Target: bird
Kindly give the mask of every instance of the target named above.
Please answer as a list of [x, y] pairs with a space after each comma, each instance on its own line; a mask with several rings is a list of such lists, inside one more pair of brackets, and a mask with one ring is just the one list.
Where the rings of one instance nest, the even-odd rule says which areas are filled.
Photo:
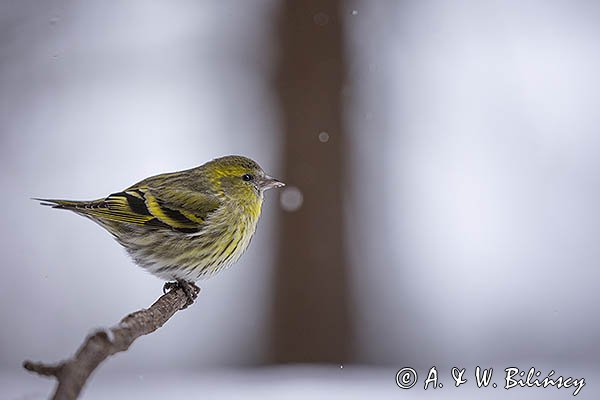
[[197, 167], [181, 171], [151, 176], [123, 190], [96, 200], [82, 201], [36, 198], [40, 203], [57, 209], [68, 210], [92, 220], [110, 233], [126, 250], [136, 264], [165, 281], [163, 292], [180, 287], [188, 298], [187, 305], [193, 303], [199, 291], [196, 282], [212, 276], [235, 263], [247, 249], [254, 234], [260, 216], [265, 191], [274, 188], [284, 187], [284, 183], [266, 174], [259, 164], [246, 156], [230, 155], [215, 159]]

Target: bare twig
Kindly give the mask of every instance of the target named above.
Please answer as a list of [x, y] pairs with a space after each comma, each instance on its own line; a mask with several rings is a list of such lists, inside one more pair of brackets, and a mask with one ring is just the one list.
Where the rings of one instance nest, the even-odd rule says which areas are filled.
[[[147, 309], [143, 309], [130, 314], [125, 317], [116, 325], [110, 328], [98, 331], [88, 336], [75, 355], [71, 358], [54, 365], [25, 361], [22, 366], [28, 370], [44, 376], [54, 376], [58, 381], [52, 400], [72, 400], [77, 398], [89, 377], [102, 361], [113, 354], [127, 350], [138, 337], [154, 332], [169, 320], [178, 311], [187, 307], [189, 301], [182, 287], [177, 287], [162, 296]], [[193, 286], [196, 296], [200, 290]]]

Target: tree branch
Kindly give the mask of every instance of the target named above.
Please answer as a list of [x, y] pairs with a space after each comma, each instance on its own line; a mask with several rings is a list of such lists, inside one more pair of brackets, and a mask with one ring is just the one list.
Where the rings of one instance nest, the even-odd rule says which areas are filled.
[[[23, 362], [23, 367], [29, 371], [45, 376], [54, 376], [58, 381], [52, 400], [73, 400], [77, 398], [86, 382], [94, 370], [108, 357], [119, 352], [126, 351], [138, 337], [152, 333], [163, 325], [178, 311], [187, 307], [189, 301], [182, 287], [176, 287], [163, 295], [147, 309], [143, 309], [130, 314], [123, 318], [117, 325], [94, 333], [87, 337], [74, 356], [55, 365], [27, 361]], [[199, 293], [200, 289], [194, 285], [191, 286], [195, 296]]]

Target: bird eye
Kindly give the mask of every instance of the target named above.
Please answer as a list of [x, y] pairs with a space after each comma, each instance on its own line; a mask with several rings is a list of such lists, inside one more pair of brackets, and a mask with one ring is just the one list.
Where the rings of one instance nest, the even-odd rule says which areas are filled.
[[252, 174], [244, 174], [242, 177], [243, 180], [246, 181], [251, 181], [255, 178], [254, 177]]

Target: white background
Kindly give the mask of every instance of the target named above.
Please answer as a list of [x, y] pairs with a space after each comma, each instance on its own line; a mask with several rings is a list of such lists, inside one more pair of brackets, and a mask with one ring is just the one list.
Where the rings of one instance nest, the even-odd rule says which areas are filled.
[[[89, 398], [106, 398], [112, 377], [126, 372], [167, 386], [129, 384], [128, 379], [113, 381], [122, 395], [171, 393], [172, 382], [181, 383], [181, 398], [189, 387], [207, 398], [231, 395], [222, 391], [235, 381], [245, 381], [248, 392], [306, 396], [296, 387], [358, 398], [380, 389], [382, 397], [401, 397], [393, 382], [394, 368], [490, 364], [503, 368], [516, 364], [554, 369], [560, 374], [585, 376], [589, 382], [579, 398], [597, 393], [600, 325], [598, 319], [600, 166], [598, 161], [600, 4], [595, 2], [533, 1], [429, 1], [368, 1], [349, 3], [344, 10], [350, 67], [346, 93], [351, 163], [346, 201], [347, 247], [351, 256], [355, 362], [391, 370], [356, 368], [353, 375], [339, 375], [351, 369], [301, 370], [282, 380], [280, 370], [241, 369], [229, 376], [219, 368], [258, 366], [266, 359], [276, 219], [281, 212], [277, 193], [267, 193], [265, 212], [249, 251], [234, 268], [203, 284], [199, 301], [156, 333], [139, 341], [128, 352], [105, 363], [88, 389]], [[0, 179], [4, 212], [0, 213], [4, 278], [0, 282], [0, 378], [13, 398], [44, 398], [49, 383], [20, 371], [22, 359], [52, 361], [70, 355], [90, 329], [113, 324], [130, 311], [147, 306], [160, 292], [162, 282], [136, 267], [109, 235], [84, 218], [38, 206], [29, 197], [97, 198], [121, 189], [149, 175], [196, 166], [216, 156], [239, 153], [255, 158], [271, 175], [278, 176], [280, 135], [278, 108], [271, 84], [277, 55], [273, 53], [276, 1], [203, 1], [92, 3], [5, 1], [0, 6]], [[570, 390], [529, 390], [526, 395], [571, 397]], [[499, 392], [498, 399], [526, 392]]]

